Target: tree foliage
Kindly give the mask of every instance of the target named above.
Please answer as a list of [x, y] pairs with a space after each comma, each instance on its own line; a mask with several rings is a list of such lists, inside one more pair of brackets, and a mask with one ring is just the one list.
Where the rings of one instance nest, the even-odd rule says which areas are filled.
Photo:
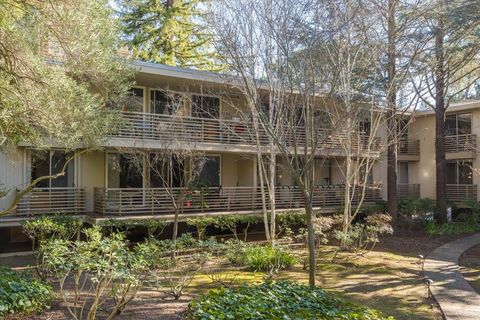
[[202, 22], [203, 16], [200, 7], [204, 1], [200, 0], [139, 0], [131, 1], [120, 0], [120, 15], [127, 44], [133, 51], [134, 57], [146, 61], [150, 61], [169, 65], [185, 67], [193, 67], [205, 70], [219, 70], [220, 66], [217, 62], [216, 55], [211, 46], [211, 38]]
[[115, 128], [116, 117], [105, 105], [117, 102], [128, 87], [126, 63], [117, 56], [119, 41], [118, 29], [107, 0], [51, 0], [47, 1], [27, 0], [0, 0], [0, 124], [1, 146], [14, 145], [19, 142], [26, 142], [36, 147], [43, 147], [47, 145], [46, 136], [51, 141], [60, 142], [67, 148], [97, 145], [101, 137]]

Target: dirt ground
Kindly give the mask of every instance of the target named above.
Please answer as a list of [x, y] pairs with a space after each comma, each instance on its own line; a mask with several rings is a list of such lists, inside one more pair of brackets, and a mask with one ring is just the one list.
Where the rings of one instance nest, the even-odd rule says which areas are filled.
[[460, 256], [459, 260], [460, 270], [462, 274], [476, 292], [480, 294], [480, 244], [466, 251]]
[[[427, 297], [423, 282], [422, 267], [418, 255], [427, 255], [431, 250], [448, 241], [454, 237], [437, 237], [433, 238], [422, 234], [404, 234], [386, 238], [372, 251], [361, 254], [342, 252], [337, 254], [336, 260], [332, 261], [336, 247], [332, 246], [322, 246], [319, 256], [317, 270], [317, 283], [324, 288], [340, 295], [349, 300], [361, 303], [380, 310], [401, 320], [421, 319], [442, 319], [442, 315], [435, 303]], [[154, 290], [142, 290], [117, 319], [148, 320], [158, 319], [165, 320], [182, 319], [188, 307], [188, 303], [196, 296], [206, 292], [215, 286], [207, 275], [201, 274], [194, 279], [181, 298], [176, 301], [164, 292], [158, 292]], [[71, 318], [58, 298], [49, 311], [39, 315], [31, 315], [23, 319], [60, 320]], [[291, 269], [280, 272], [275, 278], [307, 282], [308, 276], [300, 263]], [[237, 270], [228, 272], [237, 283], [247, 282], [252, 283], [262, 282], [263, 274], [251, 272], [246, 270]], [[30, 264], [27, 256], [20, 259], [0, 259], [0, 263], [12, 266], [24, 266]], [[480, 254], [480, 246], [476, 252]], [[22, 319], [17, 317], [13, 319]]]

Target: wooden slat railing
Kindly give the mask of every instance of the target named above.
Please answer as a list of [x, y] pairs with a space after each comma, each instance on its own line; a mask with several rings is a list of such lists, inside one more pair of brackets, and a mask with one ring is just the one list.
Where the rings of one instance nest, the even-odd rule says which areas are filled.
[[29, 193], [24, 196], [17, 205], [16, 214], [21, 215], [52, 214], [56, 213], [69, 214], [81, 214], [85, 213], [85, 192], [83, 188], [62, 188], [35, 188]]
[[[182, 213], [234, 212], [256, 212], [262, 210], [261, 191], [259, 187], [227, 187], [217, 188], [207, 188], [201, 191], [189, 192], [187, 196], [183, 196], [184, 201], [178, 204], [180, 193], [187, 191], [177, 188], [171, 188], [168, 193], [165, 188], [130, 188], [126, 189], [116, 188], [94, 188], [94, 211], [99, 214], [110, 215], [172, 214], [175, 212], [172, 199], [169, 195], [173, 196]], [[312, 199], [314, 207], [338, 207], [343, 205], [344, 186], [323, 186], [314, 188]], [[281, 209], [288, 209], [303, 208], [303, 196], [297, 187], [276, 187], [276, 208]], [[364, 200], [365, 204], [380, 200], [379, 186], [367, 186]], [[354, 188], [353, 203], [358, 203], [361, 193], [359, 187]]]
[[[124, 123], [118, 132], [111, 137], [115, 137], [158, 141], [167, 145], [171, 144], [175, 141], [187, 143], [214, 143], [234, 145], [255, 145], [256, 142], [253, 125], [239, 121], [221, 119], [212, 119], [189, 117], [181, 117], [148, 113], [128, 112], [122, 112]], [[332, 133], [331, 129], [318, 128], [318, 144], [325, 148], [341, 148], [348, 135], [344, 133]], [[380, 138], [369, 139], [365, 134], [358, 134], [352, 137], [352, 149], [378, 151], [380, 144]], [[293, 146], [295, 141], [297, 146], [302, 147], [305, 142], [305, 128], [299, 126], [295, 128], [295, 135], [285, 132], [282, 137], [288, 146]], [[259, 140], [262, 145], [268, 145], [269, 141], [267, 132], [261, 128], [259, 135]]]
[[477, 146], [476, 139], [476, 135], [472, 134], [465, 134], [461, 135], [449, 135], [445, 137], [445, 151], [450, 153], [459, 152], [471, 152], [475, 151]]
[[472, 200], [477, 201], [477, 185], [471, 184], [446, 184], [446, 197], [447, 201], [455, 203], [462, 203], [468, 200]]
[[412, 198], [416, 199], [420, 198], [420, 184], [397, 184], [397, 190], [398, 198]]
[[399, 143], [398, 144], [398, 150], [400, 155], [420, 155], [420, 141], [418, 140], [400, 139]]

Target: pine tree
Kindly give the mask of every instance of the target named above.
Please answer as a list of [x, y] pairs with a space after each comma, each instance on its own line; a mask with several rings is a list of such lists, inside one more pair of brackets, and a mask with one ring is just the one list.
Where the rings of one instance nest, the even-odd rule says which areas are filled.
[[141, 60], [154, 62], [183, 67], [192, 67], [204, 70], [217, 71], [221, 69], [211, 44], [212, 38], [202, 22], [203, 15], [199, 7], [203, 4], [203, 0], [119, 0], [120, 18], [123, 25], [124, 33], [127, 44], [133, 51], [134, 57]]

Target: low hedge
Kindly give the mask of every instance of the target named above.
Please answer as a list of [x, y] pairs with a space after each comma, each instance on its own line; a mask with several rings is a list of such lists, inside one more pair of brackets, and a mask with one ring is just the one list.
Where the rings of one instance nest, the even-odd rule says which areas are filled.
[[0, 267], [0, 319], [7, 314], [26, 314], [43, 310], [48, 308], [53, 298], [53, 291], [50, 286], [38, 280], [31, 277], [25, 273], [18, 273], [8, 268]]
[[438, 224], [434, 222], [429, 222], [426, 226], [426, 230], [427, 234], [431, 236], [438, 235], [456, 235], [468, 233], [479, 232], [480, 230], [480, 224], [474, 221], [460, 221], [458, 222], [450, 222], [442, 224]]
[[267, 282], [260, 285], [247, 285], [235, 288], [222, 288], [213, 290], [190, 303], [187, 319], [193, 320], [222, 319], [242, 319], [246, 320], [279, 319], [287, 320], [300, 319], [314, 319], [331, 320], [335, 319], [352, 320], [391, 320], [395, 318], [384, 316], [381, 312], [362, 306], [347, 302], [319, 288], [315, 288], [289, 281], [279, 281], [277, 282]]

